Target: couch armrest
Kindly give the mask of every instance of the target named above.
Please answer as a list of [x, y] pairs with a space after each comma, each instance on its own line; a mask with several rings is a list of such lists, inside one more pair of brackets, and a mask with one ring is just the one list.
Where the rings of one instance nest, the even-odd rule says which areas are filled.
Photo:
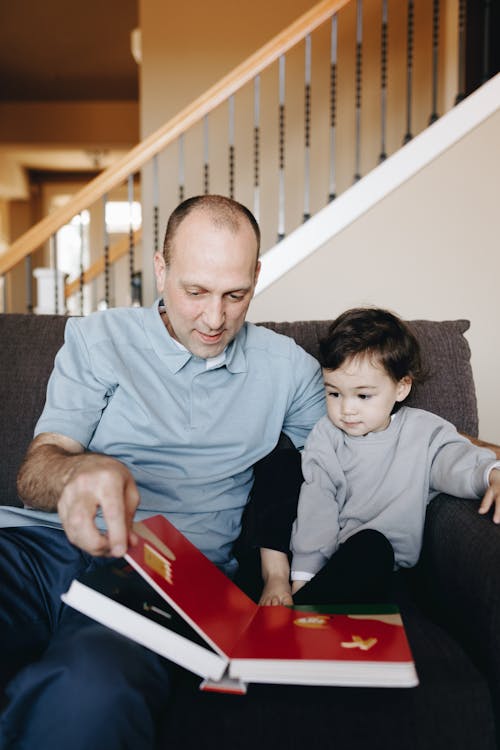
[[478, 514], [479, 501], [457, 499], [446, 495], [439, 495], [429, 505], [426, 521], [422, 554], [419, 564], [420, 574], [425, 585], [426, 599], [442, 624], [457, 638], [489, 680], [495, 714], [500, 718], [500, 527], [492, 522], [490, 514], [483, 516]]

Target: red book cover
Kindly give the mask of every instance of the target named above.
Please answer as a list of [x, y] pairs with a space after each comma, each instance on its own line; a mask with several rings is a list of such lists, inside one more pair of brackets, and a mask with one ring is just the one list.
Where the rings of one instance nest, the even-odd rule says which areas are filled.
[[315, 608], [259, 607], [249, 598], [170, 523], [161, 516], [154, 516], [134, 526], [140, 542], [128, 550], [126, 559], [214, 649], [227, 658], [230, 676], [248, 682], [279, 682], [307, 684], [415, 686], [418, 680], [401, 618], [396, 607], [347, 607]]
[[198, 632], [218, 651], [228, 657], [239, 635], [244, 632], [260, 608], [168, 521], [163, 516], [157, 515], [133, 526], [139, 540], [136, 546], [129, 548], [125, 558], [188, 622]]

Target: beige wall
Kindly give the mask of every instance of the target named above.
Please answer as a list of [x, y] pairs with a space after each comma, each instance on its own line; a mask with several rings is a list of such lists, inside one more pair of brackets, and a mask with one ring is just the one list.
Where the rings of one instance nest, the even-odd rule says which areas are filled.
[[189, 3], [166, 3], [162, 0], [140, 0], [140, 25], [142, 33], [143, 55], [140, 83], [141, 117], [141, 133], [144, 138], [194, 99], [303, 13], [315, 5], [314, 0], [289, 0], [285, 3], [273, 3], [266, 0], [255, 0], [251, 3], [235, 2], [231, 0], [195, 0]]
[[417, 175], [253, 301], [250, 312], [251, 320], [293, 320], [305, 318], [329, 319], [350, 306], [371, 304], [389, 307], [407, 318], [445, 319], [468, 318], [472, 323], [467, 336], [471, 346], [474, 375], [477, 386], [481, 437], [500, 443], [500, 400], [498, 396], [498, 382], [500, 378], [500, 300], [498, 280], [500, 276], [500, 215], [498, 205], [500, 186], [500, 110]]
[[[141, 137], [149, 135], [316, 3], [312, 0], [291, 0], [285, 4], [256, 0], [252, 5], [221, 0], [172, 5], [159, 0], [141, 0], [140, 15], [143, 49], [140, 84]], [[352, 184], [356, 169], [354, 148], [355, 114], [356, 2], [349, 2], [338, 14], [337, 104], [335, 170], [337, 195]], [[285, 225], [287, 234], [302, 223], [304, 204], [304, 44], [300, 44], [286, 54], [285, 167]], [[311, 213], [325, 206], [329, 190], [330, 23], [325, 23], [312, 34]], [[363, 4], [363, 43], [361, 129], [361, 174], [365, 174], [378, 163], [381, 147], [380, 61], [381, 1], [369, 0]], [[260, 216], [264, 251], [275, 243], [278, 231], [278, 63], [261, 74], [260, 184]], [[401, 146], [406, 130], [406, 38], [407, 4], [397, 0], [389, 0], [387, 132], [386, 147], [389, 154]], [[412, 107], [412, 134], [426, 127], [431, 111], [432, 25], [432, 0], [421, 0], [415, 5]], [[236, 120], [236, 198], [253, 209], [253, 88], [251, 83], [235, 96]], [[456, 93], [456, 25], [458, 0], [441, 0], [439, 110], [440, 114], [450, 107]], [[209, 116], [210, 165], [210, 192], [228, 193], [228, 109], [225, 103]], [[178, 146], [176, 142], [159, 157], [160, 189], [160, 235], [164, 230], [168, 215], [178, 202]], [[185, 135], [186, 196], [202, 192], [203, 131], [200, 124]], [[143, 169], [145, 270], [151, 266], [152, 230], [152, 168]], [[153, 296], [152, 277], [146, 274], [147, 298]]]
[[[7, 312], [16, 312], [21, 313], [26, 312], [26, 299], [25, 294], [27, 283], [25, 262], [23, 261], [4, 277], [5, 281], [6, 308]], [[27, 201], [14, 201], [7, 202], [7, 222], [10, 239], [15, 239], [23, 234], [33, 222], [32, 210], [33, 204]], [[39, 250], [32, 257], [32, 266], [42, 265], [43, 251]], [[32, 291], [34, 288], [33, 280], [31, 281]]]
[[[285, 3], [271, 3], [263, 0], [247, 3], [218, 0], [209, 3], [199, 0], [189, 3], [166, 3], [161, 0], [140, 0], [140, 24], [142, 36], [143, 56], [140, 77], [140, 118], [141, 138], [146, 137], [215, 83], [313, 5], [315, 0], [289, 0]], [[245, 133], [237, 136], [237, 198], [252, 207], [252, 92], [249, 86], [237, 104], [237, 119], [246, 125]], [[227, 193], [227, 108], [222, 106], [210, 119], [211, 192]], [[164, 233], [168, 215], [178, 202], [178, 153], [176, 144], [160, 157], [160, 236]], [[202, 128], [197, 126], [186, 136], [186, 197], [203, 191], [201, 158], [203, 151]], [[147, 299], [154, 296], [152, 273], [146, 273], [151, 261], [153, 241], [152, 218], [152, 170], [147, 168], [143, 172], [142, 189], [145, 208], [145, 218], [143, 230], [145, 252], [144, 265], [144, 282]], [[277, 81], [274, 69], [268, 79], [262, 81], [263, 95], [271, 87], [276, 93]], [[277, 190], [271, 185], [262, 200], [275, 206], [277, 198]], [[274, 145], [272, 161], [276, 175], [277, 129], [273, 123], [272, 134]], [[269, 116], [263, 108], [263, 120]], [[262, 161], [270, 162], [265, 153]], [[277, 235], [274, 224], [273, 238]]]

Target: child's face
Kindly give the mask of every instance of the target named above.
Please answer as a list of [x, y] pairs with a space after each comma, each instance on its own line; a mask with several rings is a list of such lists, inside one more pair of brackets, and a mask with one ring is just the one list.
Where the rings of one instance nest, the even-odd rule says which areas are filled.
[[350, 436], [362, 436], [368, 433], [385, 430], [389, 426], [391, 413], [395, 403], [404, 400], [411, 389], [411, 377], [405, 377], [396, 383], [380, 364], [370, 356], [361, 355], [345, 361], [337, 370], [322, 369], [326, 391], [328, 415], [333, 424]]

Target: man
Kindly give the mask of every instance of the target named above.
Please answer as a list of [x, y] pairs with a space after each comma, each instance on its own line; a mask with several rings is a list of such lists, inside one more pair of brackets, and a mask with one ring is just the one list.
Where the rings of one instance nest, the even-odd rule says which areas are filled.
[[[0, 577], [0, 625], [2, 631], [4, 683], [8, 681], [6, 706], [0, 724], [0, 748], [66, 747], [153, 748], [158, 717], [171, 689], [170, 663], [63, 606], [59, 600], [74, 576], [123, 554], [134, 541], [132, 519], [162, 512], [229, 576], [237, 571], [232, 547], [240, 532], [242, 514], [252, 483], [252, 466], [274, 449], [282, 429], [297, 446], [302, 445], [312, 426], [325, 411], [320, 366], [290, 339], [244, 322], [259, 274], [259, 229], [251, 213], [240, 204], [219, 196], [203, 196], [187, 200], [173, 212], [167, 227], [164, 250], [153, 259], [160, 299], [149, 309], [112, 310], [68, 322], [64, 342], [48, 385], [46, 405], [18, 478], [18, 489], [26, 508], [0, 512]], [[273, 566], [282, 558], [268, 550], [263, 573], [272, 590]]]

